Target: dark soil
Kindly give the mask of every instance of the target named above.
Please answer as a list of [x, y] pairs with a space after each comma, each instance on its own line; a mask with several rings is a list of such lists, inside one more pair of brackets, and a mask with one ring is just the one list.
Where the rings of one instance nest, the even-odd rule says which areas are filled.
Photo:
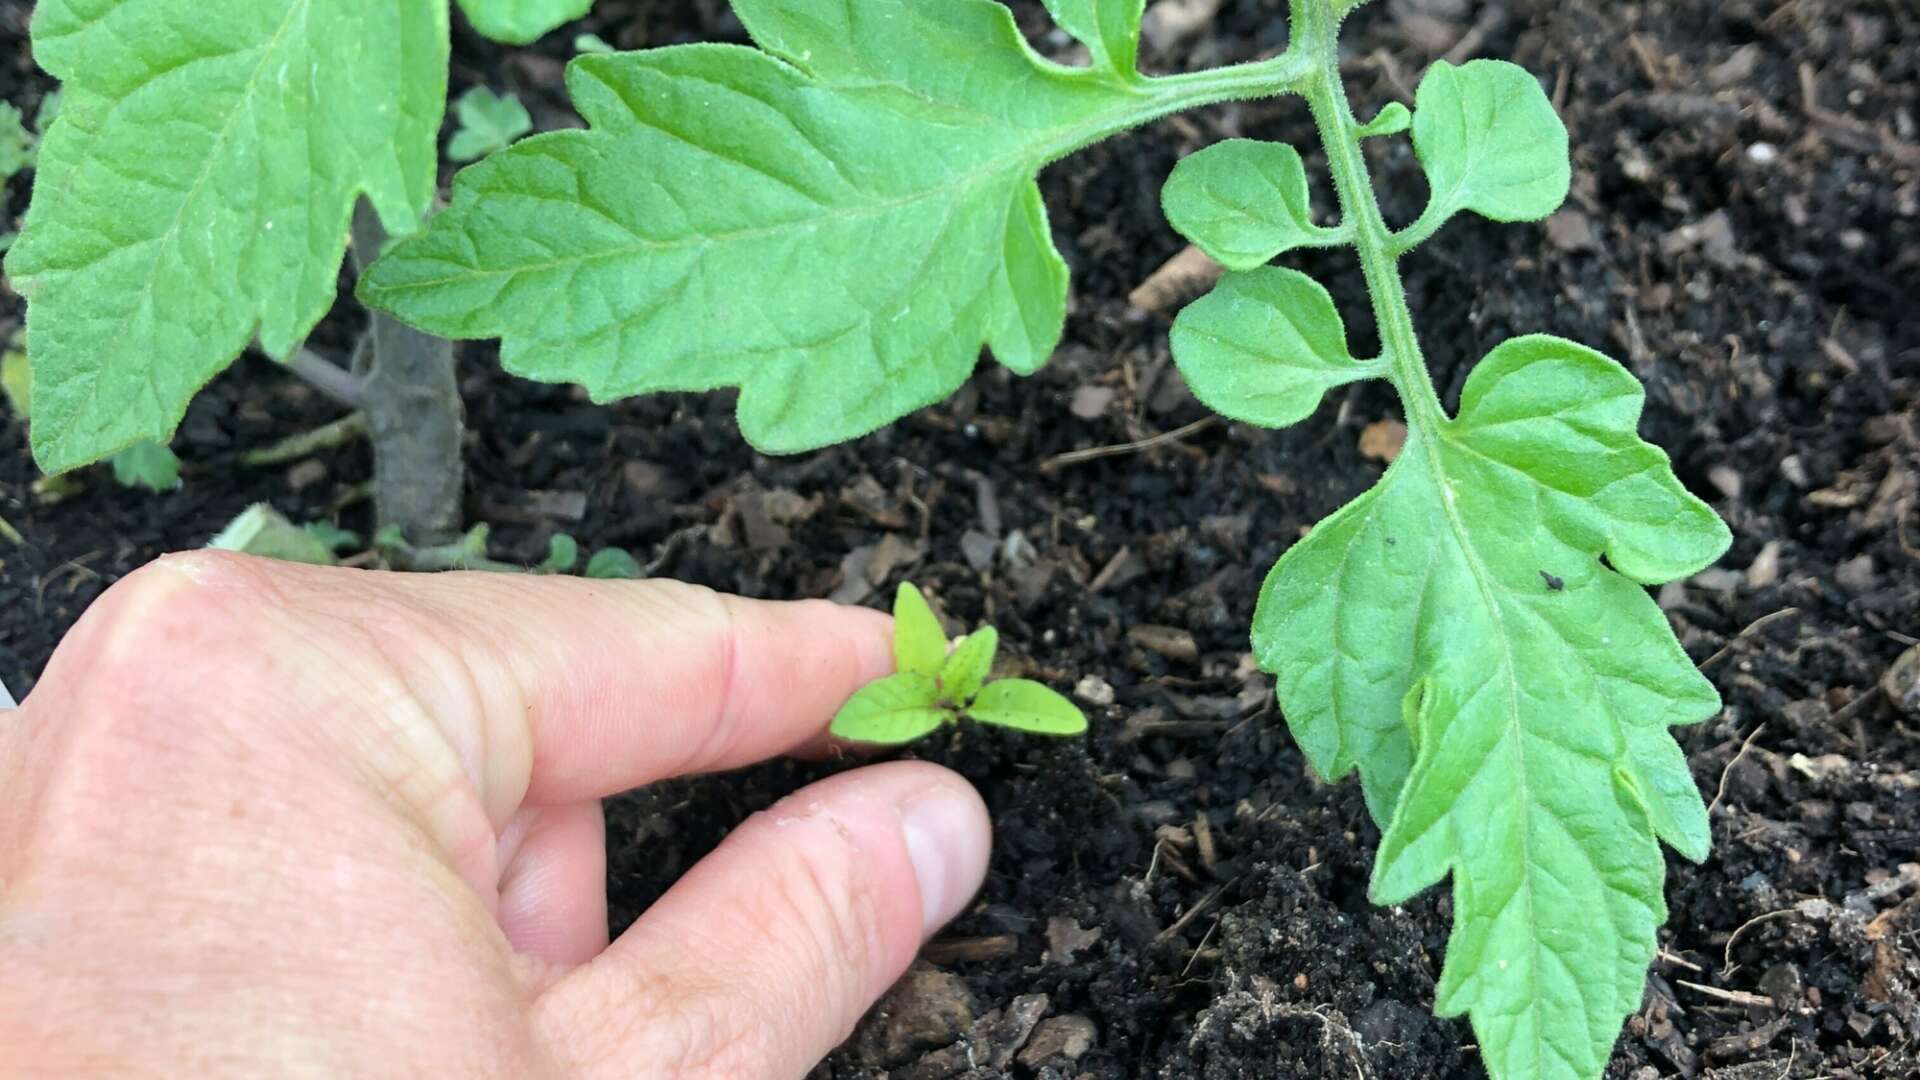
[[[495, 523], [495, 556], [537, 561], [552, 530], [630, 548], [665, 574], [759, 597], [837, 596], [878, 605], [908, 575], [959, 625], [991, 619], [1030, 674], [1114, 695], [1086, 741], [1060, 744], [966, 728], [914, 752], [965, 772], [993, 807], [999, 846], [980, 902], [927, 952], [931, 965], [818, 1076], [975, 1076], [1036, 1077], [1481, 1077], [1469, 1027], [1428, 1014], [1451, 914], [1442, 889], [1395, 910], [1369, 906], [1364, 888], [1378, 836], [1355, 785], [1311, 778], [1246, 651], [1256, 584], [1289, 543], [1379, 476], [1360, 436], [1398, 410], [1377, 386], [1339, 396], [1310, 422], [1280, 433], [1216, 425], [1155, 449], [1050, 469], [1054, 455], [1168, 432], [1206, 417], [1167, 366], [1166, 320], [1132, 310], [1125, 297], [1182, 246], [1157, 213], [1157, 189], [1179, 156], [1229, 133], [1315, 143], [1296, 100], [1194, 113], [1079, 156], [1044, 177], [1059, 240], [1077, 275], [1066, 346], [1045, 373], [1022, 382], [987, 364], [958, 398], [851, 446], [790, 460], [758, 458], [738, 439], [725, 396], [654, 398], [610, 407], [499, 375], [488, 346], [466, 348], [473, 519]], [[1574, 141], [1575, 197], [1547, 226], [1501, 226], [1463, 217], [1406, 265], [1410, 294], [1442, 389], [1455, 391], [1472, 361], [1510, 334], [1551, 331], [1607, 349], [1648, 383], [1645, 435], [1671, 450], [1682, 479], [1729, 518], [1737, 540], [1723, 565], [1659, 592], [1679, 636], [1726, 696], [1724, 713], [1679, 735], [1713, 807], [1716, 849], [1704, 867], [1671, 862], [1668, 926], [1645, 1003], [1620, 1039], [1610, 1077], [1903, 1077], [1920, 1075], [1920, 871], [1900, 869], [1920, 856], [1920, 722], [1874, 688], [1920, 628], [1920, 15], [1906, 0], [1577, 4], [1544, 0], [1373, 0], [1347, 31], [1349, 84], [1360, 109], [1403, 98], [1435, 55], [1511, 57], [1550, 80]], [[22, 423], [0, 424], [0, 513], [26, 540], [0, 543], [0, 679], [26, 691], [64, 629], [113, 580], [165, 551], [199, 544], [251, 500], [364, 530], [367, 456], [356, 447], [269, 472], [236, 471], [230, 455], [335, 418], [334, 408], [263, 361], [244, 360], [199, 398], [175, 446], [194, 467], [183, 490], [158, 497], [118, 490], [97, 473], [57, 505], [35, 498]], [[747, 814], [841, 764], [769, 766], [722, 778], [666, 784], [610, 803], [611, 899], [622, 927]], [[520, 91], [544, 127], [575, 122], [557, 82], [570, 32], [514, 54], [459, 32], [454, 81]], [[1279, 0], [1228, 0], [1211, 23], [1145, 61], [1163, 72], [1242, 59], [1285, 43]], [[723, 4], [607, 0], [581, 25], [624, 47], [740, 36]], [[0, 95], [30, 110], [48, 85], [26, 55], [23, 4], [0, 5]], [[1411, 218], [1424, 192], [1403, 139], [1374, 148], [1390, 217]], [[1360, 350], [1369, 347], [1358, 273], [1339, 257], [1300, 261], [1333, 285]], [[315, 340], [339, 352], [360, 319], [345, 303]], [[551, 490], [586, 494], [584, 519], [551, 519]], [[1021, 20], [1058, 53], [1033, 2]], [[9, 212], [25, 207], [26, 177], [8, 185]], [[1078, 1059], [1048, 1049], [1092, 1032]], [[1126, 632], [1143, 624], [1172, 630], [1147, 642]]]

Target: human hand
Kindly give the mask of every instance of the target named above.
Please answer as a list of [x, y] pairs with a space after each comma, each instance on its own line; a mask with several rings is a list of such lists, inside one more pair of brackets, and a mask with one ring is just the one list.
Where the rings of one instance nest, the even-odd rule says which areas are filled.
[[0, 715], [0, 1073], [21, 1074], [799, 1077], [826, 1054], [907, 965], [927, 934], [959, 912], [983, 879], [990, 836], [984, 805], [962, 778], [930, 764], [874, 765], [818, 782], [746, 822], [609, 947], [600, 798], [671, 776], [737, 767], [821, 741], [832, 713], [857, 687], [892, 670], [886, 617], [822, 603], [776, 604], [724, 598], [692, 586], [466, 574], [419, 576], [299, 567], [210, 552], [163, 558], [108, 591], [69, 634], [21, 710]]

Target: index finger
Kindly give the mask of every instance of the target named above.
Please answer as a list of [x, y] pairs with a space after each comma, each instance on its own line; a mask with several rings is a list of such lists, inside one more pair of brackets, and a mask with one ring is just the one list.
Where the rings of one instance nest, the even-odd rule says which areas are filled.
[[670, 581], [625, 582], [480, 573], [410, 574], [299, 566], [212, 551], [168, 556], [143, 573], [149, 595], [136, 605], [145, 614], [129, 645], [143, 650], [154, 639], [192, 643], [221, 625], [258, 643], [292, 643], [302, 660], [272, 665], [290, 704], [332, 713], [401, 707], [431, 722], [447, 740], [496, 824], [522, 803], [557, 804], [600, 798], [672, 776], [738, 767], [792, 750], [821, 735], [837, 709], [857, 688], [893, 670], [888, 616], [820, 601], [752, 601]]

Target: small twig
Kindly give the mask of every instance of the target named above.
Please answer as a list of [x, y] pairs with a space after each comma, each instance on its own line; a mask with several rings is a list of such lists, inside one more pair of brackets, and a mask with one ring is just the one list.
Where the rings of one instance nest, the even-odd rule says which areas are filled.
[[921, 958], [932, 964], [946, 964], [958, 962], [973, 962], [1000, 959], [1014, 955], [1018, 948], [1018, 939], [1010, 934], [982, 937], [937, 939], [926, 944], [921, 951]]
[[1675, 985], [1685, 987], [1703, 995], [1745, 1007], [1773, 1007], [1775, 1002], [1770, 998], [1744, 991], [1726, 990], [1702, 984], [1675, 979]]
[[324, 450], [334, 449], [366, 437], [368, 432], [367, 420], [364, 413], [354, 412], [333, 422], [312, 430], [294, 435], [265, 447], [243, 453], [237, 460], [240, 465], [248, 467], [268, 467], [307, 457]]
[[1716, 652], [1698, 665], [1698, 669], [1703, 671], [1727, 656], [1738, 643], [1771, 623], [1800, 613], [1800, 608], [1789, 606], [1759, 618], [1741, 630]]
[[1750, 919], [1737, 928], [1729, 937], [1723, 953], [1723, 967], [1721, 973], [1722, 978], [1728, 977], [1736, 969], [1731, 956], [1734, 947], [1743, 932], [1756, 925], [1774, 919], [1799, 913], [1793, 907], [1768, 912]]
[[1179, 441], [1221, 423], [1221, 418], [1215, 414], [1170, 432], [1137, 441], [1062, 453], [1042, 463], [1039, 467], [1041, 473], [1050, 473], [1063, 468], [1109, 457], [1122, 456], [1148, 450]]
[[1710, 821], [1714, 811], [1724, 798], [1731, 769], [1743, 758], [1754, 741], [1767, 726], [1766, 722], [1762, 722], [1746, 737], [1739, 749], [1723, 770], [1715, 796], [1706, 811]]
[[1181, 972], [1179, 978], [1183, 979], [1188, 975], [1214, 933], [1219, 927], [1221, 920], [1216, 918], [1193, 951], [1189, 960]]
[[1160, 944], [1176, 936], [1223, 896], [1227, 889], [1237, 882], [1237, 878], [1218, 887], [1190, 908], [1172, 924], [1160, 932], [1155, 939], [1155, 944]]

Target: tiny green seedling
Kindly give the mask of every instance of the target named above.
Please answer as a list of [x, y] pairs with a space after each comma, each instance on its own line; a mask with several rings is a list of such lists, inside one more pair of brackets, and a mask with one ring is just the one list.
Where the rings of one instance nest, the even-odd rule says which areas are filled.
[[512, 94], [498, 95], [486, 86], [476, 86], [455, 102], [454, 111], [460, 126], [449, 142], [446, 154], [449, 160], [458, 163], [471, 162], [508, 146], [534, 129], [532, 118], [518, 97]]
[[984, 626], [951, 644], [920, 591], [910, 583], [901, 584], [894, 605], [894, 645], [897, 673], [865, 686], [844, 705], [831, 723], [831, 734], [850, 741], [886, 745], [906, 744], [966, 716], [977, 722], [1036, 734], [1071, 736], [1086, 732], [1087, 717], [1065, 697], [1039, 682], [1022, 679], [987, 680], [998, 646], [997, 630]]

